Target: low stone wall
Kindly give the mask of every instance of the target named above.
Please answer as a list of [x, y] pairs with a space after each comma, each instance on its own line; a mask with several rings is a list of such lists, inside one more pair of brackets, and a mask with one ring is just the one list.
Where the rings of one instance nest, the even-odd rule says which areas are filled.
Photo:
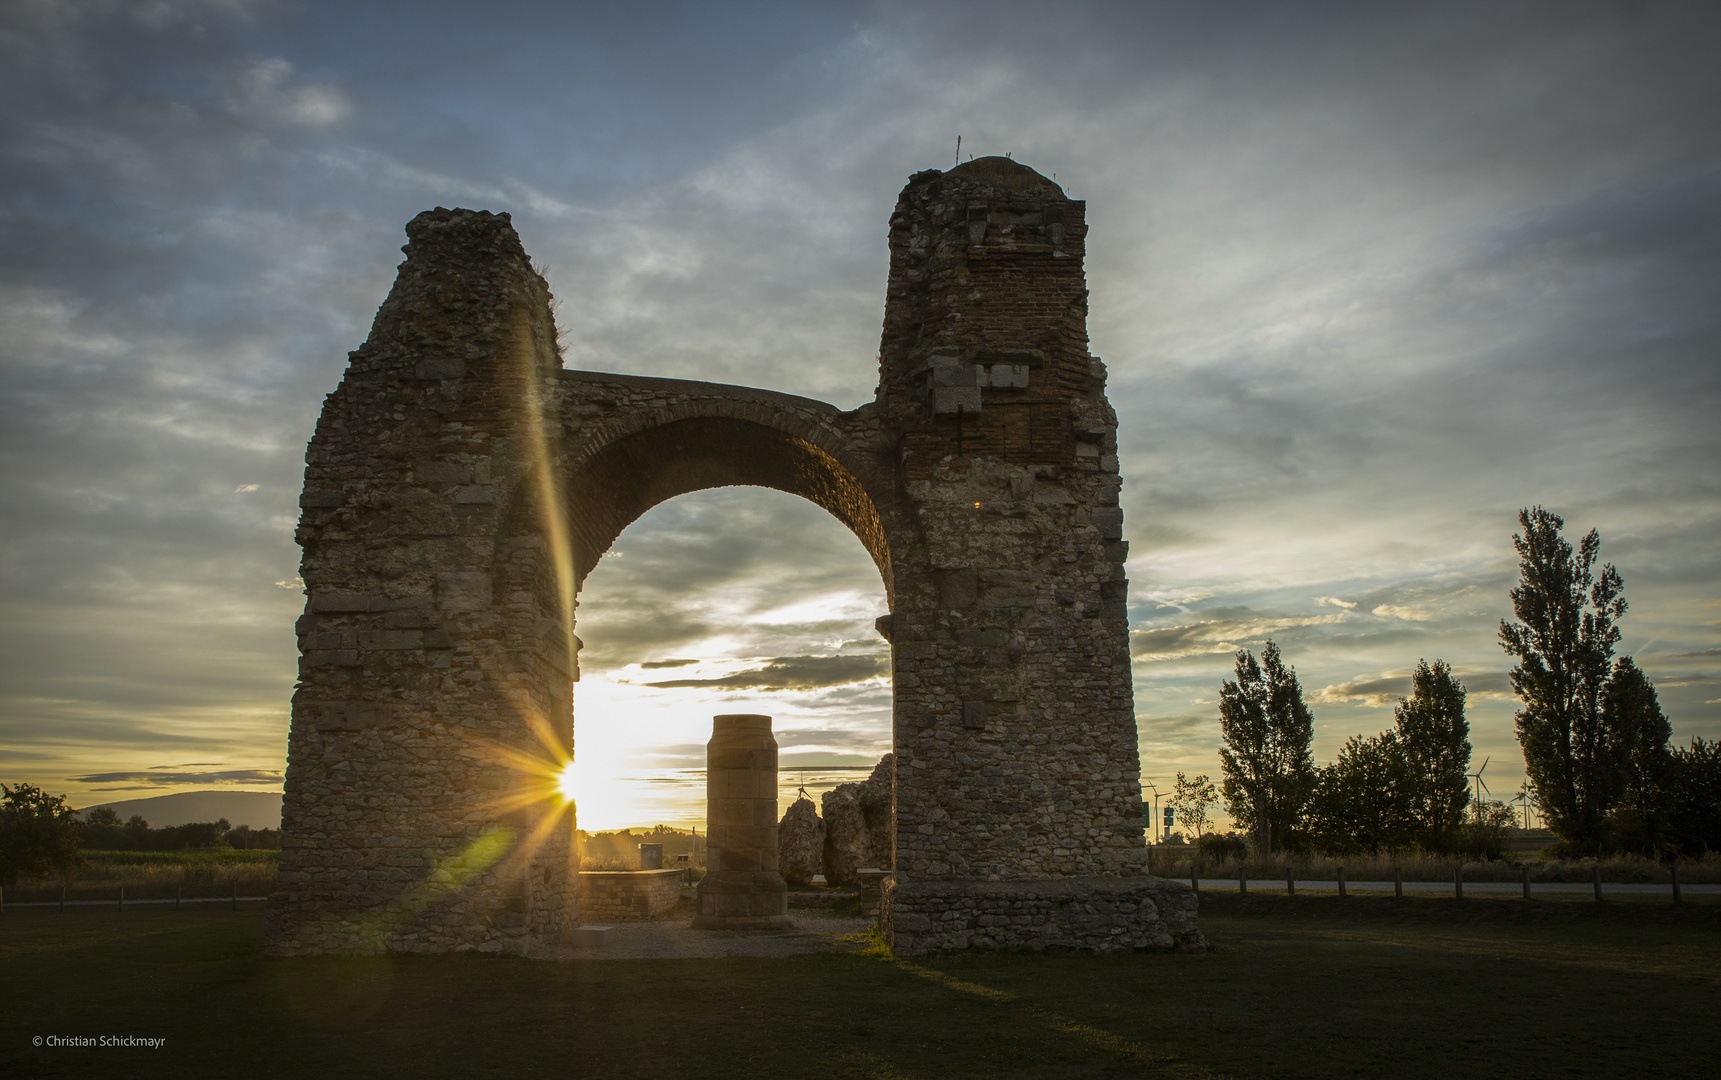
[[1075, 877], [1063, 879], [1013, 882], [939, 881], [886, 882], [881, 918], [894, 952], [906, 956], [964, 949], [1031, 949], [1062, 948], [1093, 951], [1204, 950], [1207, 944], [1197, 925], [1197, 896], [1187, 883], [1155, 877]]
[[678, 869], [637, 871], [581, 871], [578, 876], [583, 923], [596, 923], [659, 918], [669, 914], [679, 899], [683, 871]]

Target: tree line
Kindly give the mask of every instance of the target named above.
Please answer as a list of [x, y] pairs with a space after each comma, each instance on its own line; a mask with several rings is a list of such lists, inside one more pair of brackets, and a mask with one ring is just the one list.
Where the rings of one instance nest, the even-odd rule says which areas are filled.
[[225, 820], [152, 828], [140, 814], [123, 821], [111, 807], [98, 807], [82, 818], [66, 802], [66, 796], [50, 795], [37, 786], [22, 782], [16, 786], [0, 784], [0, 886], [11, 886], [22, 878], [38, 879], [50, 873], [70, 871], [82, 863], [85, 851], [175, 851], [217, 848], [280, 848], [279, 830], [253, 830], [246, 826], [233, 827]]
[[[1663, 857], [1721, 851], [1721, 744], [1694, 737], [1686, 747], [1670, 747], [1671, 727], [1649, 679], [1630, 656], [1614, 656], [1626, 607], [1621, 576], [1611, 563], [1598, 567], [1600, 537], [1593, 528], [1574, 549], [1563, 537], [1564, 520], [1538, 506], [1519, 512], [1520, 582], [1510, 593], [1515, 621], [1501, 620], [1499, 643], [1516, 661], [1509, 678], [1521, 705], [1514, 722], [1534, 803], [1566, 855], [1626, 853]], [[1217, 794], [1257, 850], [1316, 849], [1337, 853], [1407, 848], [1488, 856], [1497, 854], [1503, 827], [1513, 824], [1513, 812], [1500, 801], [1475, 801], [1468, 785], [1471, 754], [1464, 687], [1444, 661], [1418, 662], [1409, 697], [1399, 699], [1392, 730], [1348, 740], [1331, 763], [1317, 768], [1312, 753], [1313, 720], [1296, 675], [1270, 640], [1259, 658], [1241, 649], [1220, 696], [1222, 782]], [[1206, 776], [1187, 781], [1180, 772], [1174, 806], [1187, 823], [1214, 794]]]

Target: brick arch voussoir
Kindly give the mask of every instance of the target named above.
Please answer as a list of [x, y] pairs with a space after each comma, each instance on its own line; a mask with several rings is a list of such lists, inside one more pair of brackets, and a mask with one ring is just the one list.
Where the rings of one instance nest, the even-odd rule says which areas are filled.
[[[894, 593], [890, 520], [894, 520], [894, 486], [871, 460], [855, 446], [842, 425], [843, 412], [834, 408], [797, 408], [739, 399], [703, 398], [656, 407], [624, 410], [589, 428], [562, 458], [562, 475], [575, 476], [597, 464], [609, 449], [648, 432], [692, 420], [728, 420], [757, 427], [805, 445], [833, 463], [835, 474], [853, 483], [867, 497], [870, 521], [846, 522], [877, 564], [889, 595]], [[807, 498], [805, 492], [790, 492]]]

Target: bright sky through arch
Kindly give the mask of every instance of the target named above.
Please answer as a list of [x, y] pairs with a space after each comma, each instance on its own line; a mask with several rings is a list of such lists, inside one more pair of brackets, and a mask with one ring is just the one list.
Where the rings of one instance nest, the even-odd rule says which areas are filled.
[[[705, 810], [702, 767], [715, 713], [771, 714], [788, 794], [798, 765], [871, 767], [890, 746], [888, 647], [872, 625], [888, 609], [878, 570], [856, 537], [826, 511], [804, 499], [763, 488], [733, 487], [696, 492], [664, 502], [627, 528], [585, 582], [577, 614], [577, 633], [585, 644], [575, 696], [575, 784], [581, 827], [589, 831], [643, 825], [703, 825]], [[826, 770], [819, 769], [813, 787], [825, 786]]]

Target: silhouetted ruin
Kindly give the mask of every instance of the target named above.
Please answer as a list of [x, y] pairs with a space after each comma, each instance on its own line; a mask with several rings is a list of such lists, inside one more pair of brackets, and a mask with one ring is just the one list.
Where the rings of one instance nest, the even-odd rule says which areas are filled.
[[1028, 167], [998, 157], [912, 176], [890, 219], [891, 255], [876, 400], [852, 411], [763, 389], [563, 369], [546, 284], [532, 268], [506, 214], [438, 209], [414, 218], [396, 284], [323, 411], [308, 451], [299, 540], [309, 601], [298, 625], [302, 655], [289, 747], [279, 892], [271, 899], [267, 950], [276, 955], [473, 949], [518, 952], [567, 939], [580, 920], [572, 819], [547, 775], [571, 750], [577, 655], [573, 605], [585, 577], [625, 527], [655, 505], [686, 492], [739, 483], [790, 492], [822, 506], [852, 530], [879, 567], [890, 606], [878, 629], [891, 642], [894, 689], [893, 867], [880, 917], [899, 954], [972, 947], [1168, 948], [1201, 944], [1189, 886], [1147, 877], [1129, 652], [1115, 416], [1086, 336], [1085, 205]]

